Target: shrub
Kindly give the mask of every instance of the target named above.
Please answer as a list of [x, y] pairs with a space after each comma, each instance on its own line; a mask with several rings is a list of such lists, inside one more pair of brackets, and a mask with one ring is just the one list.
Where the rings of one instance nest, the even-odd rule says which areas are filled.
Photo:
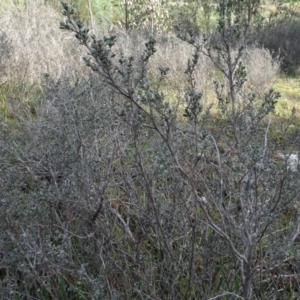
[[300, 42], [298, 33], [300, 24], [298, 19], [287, 18], [286, 20], [279, 21], [272, 26], [266, 28], [259, 33], [254, 37], [258, 44], [268, 49], [273, 55], [273, 57], [280, 57], [281, 63], [281, 70], [289, 74], [297, 74], [299, 68], [300, 58], [299, 54], [300, 52], [299, 46]]
[[5, 32], [1, 31], [0, 34], [0, 46], [1, 44], [0, 52], [0, 71], [1, 75], [0, 80], [0, 84], [2, 84], [7, 80], [6, 75], [7, 77], [7, 71], [8, 71], [6, 67], [8, 64], [7, 62], [11, 56], [12, 49], [11, 46], [11, 42]]
[[[179, 31], [178, 35], [190, 45], [191, 56], [186, 63], [183, 92], [171, 102], [164, 93], [169, 70], [167, 65], [161, 65], [161, 58], [155, 61], [156, 40], [150, 37], [139, 55], [116, 50], [116, 36], [91, 37], [81, 21], [73, 19], [72, 9], [64, 4], [65, 20], [60, 24], [63, 29], [72, 31], [89, 52], [84, 61], [95, 73], [77, 80], [62, 77], [58, 80], [46, 77], [43, 84], [44, 98], [35, 118], [23, 120], [12, 128], [1, 122], [0, 141], [0, 185], [1, 189], [0, 240], [3, 259], [0, 273], [2, 293], [7, 299], [12, 293], [16, 297], [63, 299], [145, 299], [205, 299], [218, 298], [271, 299], [297, 297], [295, 290], [299, 289], [297, 255], [299, 229], [296, 202], [299, 191], [299, 174], [289, 168], [289, 158], [299, 147], [299, 130], [286, 124], [279, 127], [284, 143], [278, 144], [270, 139], [271, 115], [274, 111], [278, 94], [271, 90], [259, 97], [247, 93], [245, 86], [247, 71], [242, 61], [244, 40], [225, 35], [233, 24], [244, 25], [234, 18], [229, 7], [220, 7], [219, 33], [222, 47], [209, 47], [207, 41], [198, 44], [194, 36]], [[218, 101], [217, 113], [212, 114], [211, 107], [202, 103], [202, 94], [197, 90], [196, 71], [203, 57], [208, 57], [216, 68], [215, 90]], [[233, 9], [241, 9], [238, 2], [234, 2]], [[285, 155], [278, 159], [278, 150]], [[152, 63], [159, 68], [155, 73]]]
[[279, 57], [273, 58], [269, 50], [264, 48], [247, 48], [244, 54], [243, 62], [247, 70], [247, 81], [246, 85], [255, 93], [261, 96], [268, 90], [272, 83], [272, 81], [279, 72], [280, 68], [280, 61]]

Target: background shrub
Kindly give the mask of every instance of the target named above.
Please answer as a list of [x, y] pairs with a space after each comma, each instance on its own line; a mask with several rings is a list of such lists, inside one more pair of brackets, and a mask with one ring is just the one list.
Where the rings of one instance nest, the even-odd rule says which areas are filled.
[[272, 26], [268, 27], [263, 30], [257, 35], [255, 37], [259, 45], [268, 49], [272, 54], [274, 58], [280, 57], [281, 63], [281, 67], [282, 71], [292, 75], [298, 74], [299, 65], [300, 59], [299, 52], [300, 42], [298, 32], [299, 32], [300, 24], [298, 18], [296, 19], [286, 18], [288, 19], [279, 21]]
[[264, 48], [260, 48], [248, 48], [244, 55], [243, 62], [247, 70], [247, 86], [255, 93], [261, 96], [268, 90], [272, 83], [272, 80], [274, 80], [275, 76], [279, 74], [281, 63], [279, 57], [273, 58], [271, 53], [268, 49]]

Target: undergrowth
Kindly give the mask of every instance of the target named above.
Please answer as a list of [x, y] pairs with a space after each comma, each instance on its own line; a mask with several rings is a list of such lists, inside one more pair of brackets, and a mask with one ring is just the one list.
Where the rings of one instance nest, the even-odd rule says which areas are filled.
[[[291, 113], [291, 107], [281, 108], [283, 99], [292, 95], [276, 77], [279, 71], [280, 60], [262, 47], [236, 48], [220, 26], [219, 39], [232, 47], [229, 51], [205, 40], [182, 31], [172, 34], [157, 34], [149, 38], [145, 33], [133, 30], [128, 34], [116, 29], [109, 35], [90, 36], [69, 7], [64, 5], [66, 19], [60, 24], [65, 31], [59, 31], [55, 10], [29, 2], [28, 10], [12, 10], [0, 17], [3, 33], [0, 41], [6, 54], [1, 59], [0, 106], [3, 117], [0, 123], [0, 297], [4, 299], [287, 299], [299, 297], [299, 174], [291, 168], [290, 157], [298, 153], [300, 144], [297, 110]], [[22, 27], [12, 28], [8, 21], [18, 19]], [[294, 91], [297, 85], [295, 78], [288, 87]], [[230, 59], [223, 59], [228, 52], [232, 55]], [[81, 56], [86, 56], [87, 69]], [[73, 41], [75, 33], [80, 45]], [[269, 89], [273, 81], [276, 90]], [[236, 72], [229, 73], [230, 65]], [[218, 14], [222, 21], [222, 9]]]

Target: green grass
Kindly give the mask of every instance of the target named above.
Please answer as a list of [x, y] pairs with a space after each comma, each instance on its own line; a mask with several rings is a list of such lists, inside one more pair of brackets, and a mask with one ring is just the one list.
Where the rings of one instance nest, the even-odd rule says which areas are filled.
[[276, 106], [276, 112], [281, 116], [286, 116], [290, 115], [291, 112], [294, 107], [296, 111], [296, 115], [300, 116], [300, 77], [290, 77], [282, 75], [277, 77], [274, 81], [273, 86], [276, 91], [280, 92], [281, 96]]

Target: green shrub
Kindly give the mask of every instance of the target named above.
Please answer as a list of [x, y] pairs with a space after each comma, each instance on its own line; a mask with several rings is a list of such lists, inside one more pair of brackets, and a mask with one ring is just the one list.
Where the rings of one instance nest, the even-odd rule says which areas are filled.
[[300, 61], [300, 39], [298, 33], [300, 29], [300, 21], [297, 19], [289, 19], [279, 21], [272, 26], [266, 28], [256, 35], [255, 38], [258, 44], [268, 49], [272, 53], [274, 57], [280, 57], [281, 63], [281, 70], [286, 73], [293, 75], [298, 74]]

